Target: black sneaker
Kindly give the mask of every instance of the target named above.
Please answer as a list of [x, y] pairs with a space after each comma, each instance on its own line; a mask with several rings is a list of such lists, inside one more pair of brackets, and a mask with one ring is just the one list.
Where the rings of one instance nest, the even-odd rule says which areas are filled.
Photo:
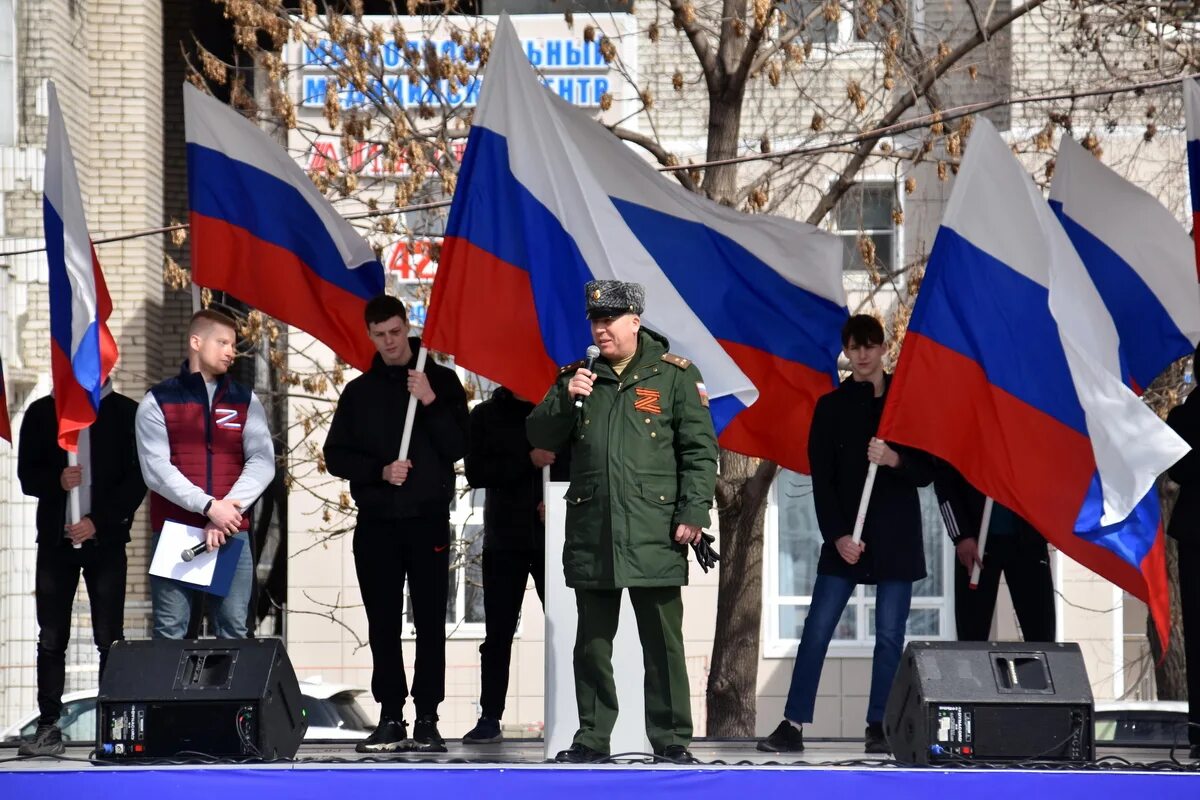
[[414, 751], [419, 752], [442, 753], [447, 752], [444, 741], [437, 728], [437, 722], [439, 718], [436, 714], [420, 714], [417, 718], [414, 725], [413, 733]]
[[370, 753], [393, 752], [404, 748], [404, 744], [407, 739], [407, 725], [403, 720], [381, 719], [378, 725], [369, 737], [357, 744], [355, 748], [358, 753]]
[[757, 746], [758, 751], [779, 753], [784, 752], [802, 752], [804, 748], [802, 731], [794, 726], [791, 722], [785, 719], [777, 727], [769, 736], [759, 742]]
[[488, 744], [502, 741], [502, 736], [499, 719], [484, 716], [480, 718], [474, 728], [461, 739], [464, 745]]
[[882, 724], [878, 723], [870, 723], [865, 730], [864, 738], [865, 740], [865, 752], [869, 754], [889, 754], [891, 751], [885, 736]]
[[56, 724], [39, 724], [33, 739], [21, 743], [18, 750], [20, 756], [47, 756], [60, 755], [65, 752], [65, 748], [60, 730]]
[[602, 759], [607, 758], [609, 754], [600, 752], [580, 743], [574, 743], [566, 750], [560, 751], [556, 756], [554, 760], [558, 763], [581, 764], [592, 763]]
[[699, 760], [695, 757], [686, 746], [675, 744], [677, 745], [669, 745], [656, 755], [663, 759], [679, 764], [700, 764]]

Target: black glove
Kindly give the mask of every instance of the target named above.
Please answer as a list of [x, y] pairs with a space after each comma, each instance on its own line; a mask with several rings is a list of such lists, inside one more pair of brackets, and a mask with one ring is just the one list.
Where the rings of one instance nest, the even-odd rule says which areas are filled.
[[710, 534], [702, 532], [700, 540], [691, 545], [699, 565], [706, 574], [711, 567], [712, 569], [720, 559], [719, 553], [712, 548], [711, 544], [715, 541], [715, 537]]

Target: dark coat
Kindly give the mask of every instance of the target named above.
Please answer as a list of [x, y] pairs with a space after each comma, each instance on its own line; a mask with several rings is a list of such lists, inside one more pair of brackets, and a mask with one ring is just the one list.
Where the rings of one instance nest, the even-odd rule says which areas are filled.
[[[986, 496], [972, 485], [952, 466], [941, 459], [935, 459], [935, 473], [934, 482], [940, 510], [948, 535], [953, 543], [957, 544], [964, 539], [978, 539]], [[996, 530], [998, 516], [1002, 511], [1011, 516], [1012, 533], [1030, 537], [1035, 541], [1041, 538], [1036, 529], [1019, 515], [998, 503], [994, 503], [991, 530]]]
[[382, 480], [383, 468], [398, 458], [409, 397], [407, 386], [408, 370], [414, 368], [421, 340], [410, 338], [414, 356], [407, 366], [387, 366], [377, 354], [369, 370], [347, 384], [338, 403], [324, 447], [325, 464], [332, 475], [348, 480], [360, 519], [391, 520], [420, 517], [447, 517], [455, 489], [455, 463], [466, 455], [468, 443], [468, 415], [464, 390], [454, 370], [427, 360], [425, 371], [437, 399], [427, 407], [418, 402], [408, 457], [413, 464], [408, 477], [399, 487]]
[[878, 428], [886, 395], [875, 399], [872, 384], [849, 380], [819, 399], [813, 415], [809, 441], [809, 453], [817, 518], [824, 542], [818, 566], [818, 574], [837, 576], [868, 584], [886, 580], [918, 581], [926, 576], [923, 548], [921, 508], [917, 488], [928, 485], [933, 479], [933, 459], [920, 450], [888, 443], [900, 456], [899, 468], [879, 466], [863, 530], [864, 553], [856, 565], [846, 564], [833, 543], [842, 536], [852, 534], [868, 469], [867, 447]]
[[566, 539], [563, 560], [568, 587], [594, 589], [679, 586], [687, 583], [687, 547], [673, 541], [677, 524], [708, 526], [715, 487], [718, 447], [700, 373], [690, 361], [668, 353], [667, 339], [642, 327], [637, 352], [620, 377], [604, 360], [595, 363], [593, 392], [577, 411], [566, 387], [582, 362], [563, 367], [557, 380], [526, 422], [529, 441], [535, 446], [555, 451], [571, 444], [571, 482], [567, 495]]
[[1193, 449], [1168, 470], [1169, 477], [1180, 486], [1177, 502], [1172, 513], [1167, 534], [1180, 541], [1200, 542], [1200, 446], [1200, 397], [1194, 393], [1188, 396], [1184, 403], [1177, 406], [1170, 411], [1166, 423], [1189, 444]]
[[[95, 541], [102, 546], [122, 546], [129, 541], [134, 515], [147, 493], [137, 454], [135, 432], [136, 401], [112, 391], [101, 400], [97, 419], [89, 429], [91, 458], [92, 508], [88, 514], [97, 530]], [[61, 485], [61, 473], [67, 466], [67, 453], [57, 444], [57, 419], [53, 397], [47, 396], [34, 401], [25, 413], [20, 430], [18, 458], [18, 475], [24, 494], [38, 498], [36, 517], [37, 539], [40, 544], [63, 540], [68, 495]]]
[[[545, 526], [536, 508], [542, 500], [542, 471], [534, 466], [530, 458], [531, 446], [526, 435], [525, 422], [535, 404], [517, 398], [507, 388], [498, 387], [489, 399], [477, 405], [470, 413], [470, 445], [465, 461], [466, 478], [471, 487], [486, 490], [484, 505], [484, 549], [516, 551], [543, 550], [545, 546]], [[569, 457], [561, 453], [551, 468], [554, 480], [563, 480], [568, 473]]]

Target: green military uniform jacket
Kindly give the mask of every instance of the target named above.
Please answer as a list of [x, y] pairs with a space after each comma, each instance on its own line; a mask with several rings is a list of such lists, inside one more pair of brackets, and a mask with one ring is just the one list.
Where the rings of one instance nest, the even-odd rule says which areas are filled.
[[718, 448], [700, 371], [689, 361], [669, 353], [667, 339], [642, 327], [638, 351], [620, 377], [603, 359], [595, 364], [593, 391], [579, 411], [568, 393], [567, 384], [584, 362], [567, 365], [526, 423], [530, 444], [554, 452], [571, 443], [571, 480], [567, 495], [566, 539], [562, 558], [568, 587], [588, 589], [683, 586], [687, 583], [687, 546], [673, 542], [677, 524], [708, 526], [715, 487]]

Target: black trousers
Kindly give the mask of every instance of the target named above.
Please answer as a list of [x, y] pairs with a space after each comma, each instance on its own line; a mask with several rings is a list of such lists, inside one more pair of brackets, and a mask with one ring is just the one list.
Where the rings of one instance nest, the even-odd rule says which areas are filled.
[[544, 606], [545, 551], [514, 551], [485, 549], [483, 553], [482, 569], [485, 621], [485, 639], [479, 648], [481, 657], [481, 692], [480, 701], [482, 716], [497, 719], [502, 718], [509, 681], [512, 643], [518, 622], [529, 575], [533, 576], [536, 591]]
[[970, 574], [958, 561], [955, 565], [955, 608], [958, 639], [964, 641], [984, 641], [988, 639], [996, 604], [1001, 574], [1005, 577], [1024, 640], [1031, 642], [1051, 642], [1055, 635], [1055, 598], [1047, 545], [1044, 539], [1030, 528], [1021, 525], [1014, 534], [988, 537], [979, 586], [972, 590], [969, 586]]
[[94, 541], [85, 542], [77, 551], [66, 539], [39, 543], [36, 556], [35, 601], [39, 631], [37, 649], [37, 695], [41, 724], [55, 724], [59, 719], [65, 682], [65, 660], [72, 624], [72, 609], [81, 571], [87, 588], [90, 604], [94, 641], [99, 653], [99, 673], [103, 676], [109, 650], [114, 642], [123, 638], [123, 619], [126, 585], [127, 558], [124, 545], [101, 545]]
[[1200, 541], [1193, 540], [1188, 542], [1178, 541], [1179, 585], [1180, 589], [1189, 703], [1189, 743], [1194, 746], [1200, 745]]
[[450, 552], [450, 525], [447, 517], [382, 521], [359, 520], [355, 530], [353, 545], [356, 570], [368, 622], [368, 637], [373, 659], [372, 690], [374, 698], [381, 704], [381, 719], [401, 720], [409, 691], [402, 650], [404, 586], [407, 580], [412, 622], [416, 632], [416, 654], [411, 693], [417, 714], [435, 714], [445, 695], [445, 640]]

